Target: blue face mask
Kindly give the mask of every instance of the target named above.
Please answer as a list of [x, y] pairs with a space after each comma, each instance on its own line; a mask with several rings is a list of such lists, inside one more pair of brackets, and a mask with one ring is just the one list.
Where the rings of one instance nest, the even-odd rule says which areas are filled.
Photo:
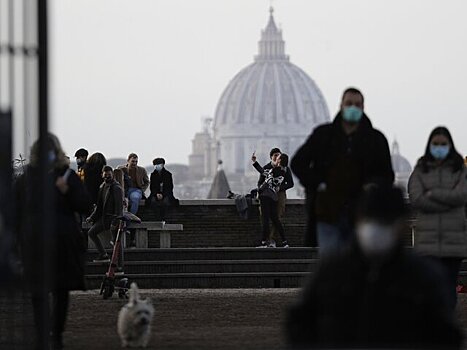
[[430, 152], [433, 157], [437, 160], [444, 160], [448, 155], [450, 151], [450, 146], [448, 145], [432, 145], [431, 143], [430, 148]]
[[159, 172], [163, 169], [163, 164], [158, 164], [154, 166], [155, 170]]
[[342, 116], [345, 121], [352, 123], [358, 123], [361, 119], [363, 115], [363, 110], [355, 106], [348, 106], [350, 107], [345, 107], [343, 110]]

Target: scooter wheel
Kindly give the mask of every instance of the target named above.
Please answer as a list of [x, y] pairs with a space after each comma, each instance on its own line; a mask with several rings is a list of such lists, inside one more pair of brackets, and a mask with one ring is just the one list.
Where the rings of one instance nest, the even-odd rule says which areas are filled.
[[104, 287], [103, 294], [103, 299], [105, 300], [111, 297], [114, 291], [114, 287], [110, 284], [108, 284]]
[[128, 295], [127, 290], [121, 289], [120, 289], [118, 293], [118, 297], [121, 299], [128, 299]]

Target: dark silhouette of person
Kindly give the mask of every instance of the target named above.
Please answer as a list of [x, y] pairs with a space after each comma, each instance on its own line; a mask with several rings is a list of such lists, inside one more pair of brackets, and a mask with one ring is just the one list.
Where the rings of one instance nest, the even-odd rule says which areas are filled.
[[454, 313], [449, 304], [448, 285], [439, 266], [428, 259], [417, 256], [403, 247], [402, 236], [407, 217], [407, 213], [401, 189], [376, 186], [365, 191], [358, 206], [356, 232], [346, 250], [339, 255], [323, 260], [304, 290], [300, 301], [290, 309], [287, 322], [287, 334], [292, 349], [347, 349], [351, 348], [374, 349], [384, 348], [397, 349], [458, 349], [462, 342], [462, 334], [454, 319]]
[[86, 243], [79, 226], [79, 220], [76, 214], [83, 214], [89, 212], [91, 205], [89, 196], [77, 174], [69, 168], [67, 159], [56, 136], [49, 134], [45, 141], [48, 151], [48, 180], [50, 192], [50, 203], [51, 218], [47, 232], [43, 232], [42, 225], [37, 224], [44, 220], [38, 207], [42, 203], [41, 192], [36, 184], [41, 172], [39, 158], [39, 141], [35, 142], [31, 149], [30, 163], [17, 181], [16, 188], [17, 218], [16, 216], [19, 249], [23, 264], [25, 280], [32, 296], [37, 342], [36, 347], [41, 349], [49, 346], [49, 334], [52, 333], [53, 349], [61, 349], [63, 345], [62, 336], [67, 316], [70, 290], [84, 290], [84, 257], [86, 249]]

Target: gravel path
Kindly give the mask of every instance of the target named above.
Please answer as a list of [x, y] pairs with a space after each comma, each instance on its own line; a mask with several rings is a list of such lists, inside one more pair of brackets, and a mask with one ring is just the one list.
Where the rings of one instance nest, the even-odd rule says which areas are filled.
[[[288, 305], [296, 300], [299, 289], [213, 289], [209, 290], [189, 289], [187, 290], [142, 290], [143, 297], [150, 297], [155, 307], [155, 318], [153, 323], [152, 336], [148, 349], [283, 349], [285, 342], [283, 328], [283, 322]], [[116, 330], [118, 310], [127, 302], [119, 299], [114, 295], [110, 300], [102, 300], [97, 291], [73, 292], [71, 299], [67, 330], [64, 335], [66, 349], [82, 350], [119, 349], [120, 345]], [[0, 312], [0, 342], [2, 349], [29, 349], [30, 346], [20, 347], [11, 342], [12, 335], [23, 342], [31, 344], [33, 328], [30, 308], [19, 295], [16, 299], [10, 299], [9, 303], [0, 303], [0, 310], [6, 310], [11, 312]], [[458, 310], [460, 321], [467, 334], [467, 294], [460, 294]], [[31, 336], [24, 338], [30, 332]]]

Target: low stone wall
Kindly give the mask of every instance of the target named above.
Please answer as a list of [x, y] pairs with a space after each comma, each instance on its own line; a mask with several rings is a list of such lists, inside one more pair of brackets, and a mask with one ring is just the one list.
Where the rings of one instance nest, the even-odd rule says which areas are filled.
[[[171, 244], [172, 248], [197, 247], [249, 247], [257, 245], [261, 237], [261, 227], [258, 202], [254, 203], [250, 211], [250, 216], [248, 220], [241, 219], [237, 211], [234, 200], [180, 200], [180, 206], [168, 210], [166, 216], [166, 223], [172, 223], [183, 224], [185, 231], [172, 233]], [[285, 216], [282, 221], [284, 226], [286, 236], [291, 246], [303, 246], [305, 238], [307, 217], [304, 200], [290, 199], [287, 203]], [[153, 209], [141, 205], [138, 215], [144, 220], [155, 221], [156, 217]], [[160, 233], [152, 230], [149, 234], [149, 247], [154, 248], [159, 247]], [[404, 238], [406, 245], [412, 246], [412, 235], [409, 226]]]
[[[180, 200], [180, 206], [168, 209], [165, 222], [183, 224], [185, 231], [178, 233], [173, 233], [171, 239], [172, 248], [193, 247], [246, 247], [258, 245], [261, 235], [261, 228], [258, 203], [254, 203], [250, 211], [250, 216], [248, 220], [241, 219], [237, 211], [234, 200]], [[290, 244], [294, 246], [302, 246], [304, 241], [306, 222], [305, 204], [303, 200], [287, 200], [286, 215], [283, 221], [286, 234]], [[156, 221], [156, 216], [154, 210], [142, 205], [138, 214], [143, 220]], [[149, 232], [149, 247], [155, 248], [159, 246], [159, 232]]]

